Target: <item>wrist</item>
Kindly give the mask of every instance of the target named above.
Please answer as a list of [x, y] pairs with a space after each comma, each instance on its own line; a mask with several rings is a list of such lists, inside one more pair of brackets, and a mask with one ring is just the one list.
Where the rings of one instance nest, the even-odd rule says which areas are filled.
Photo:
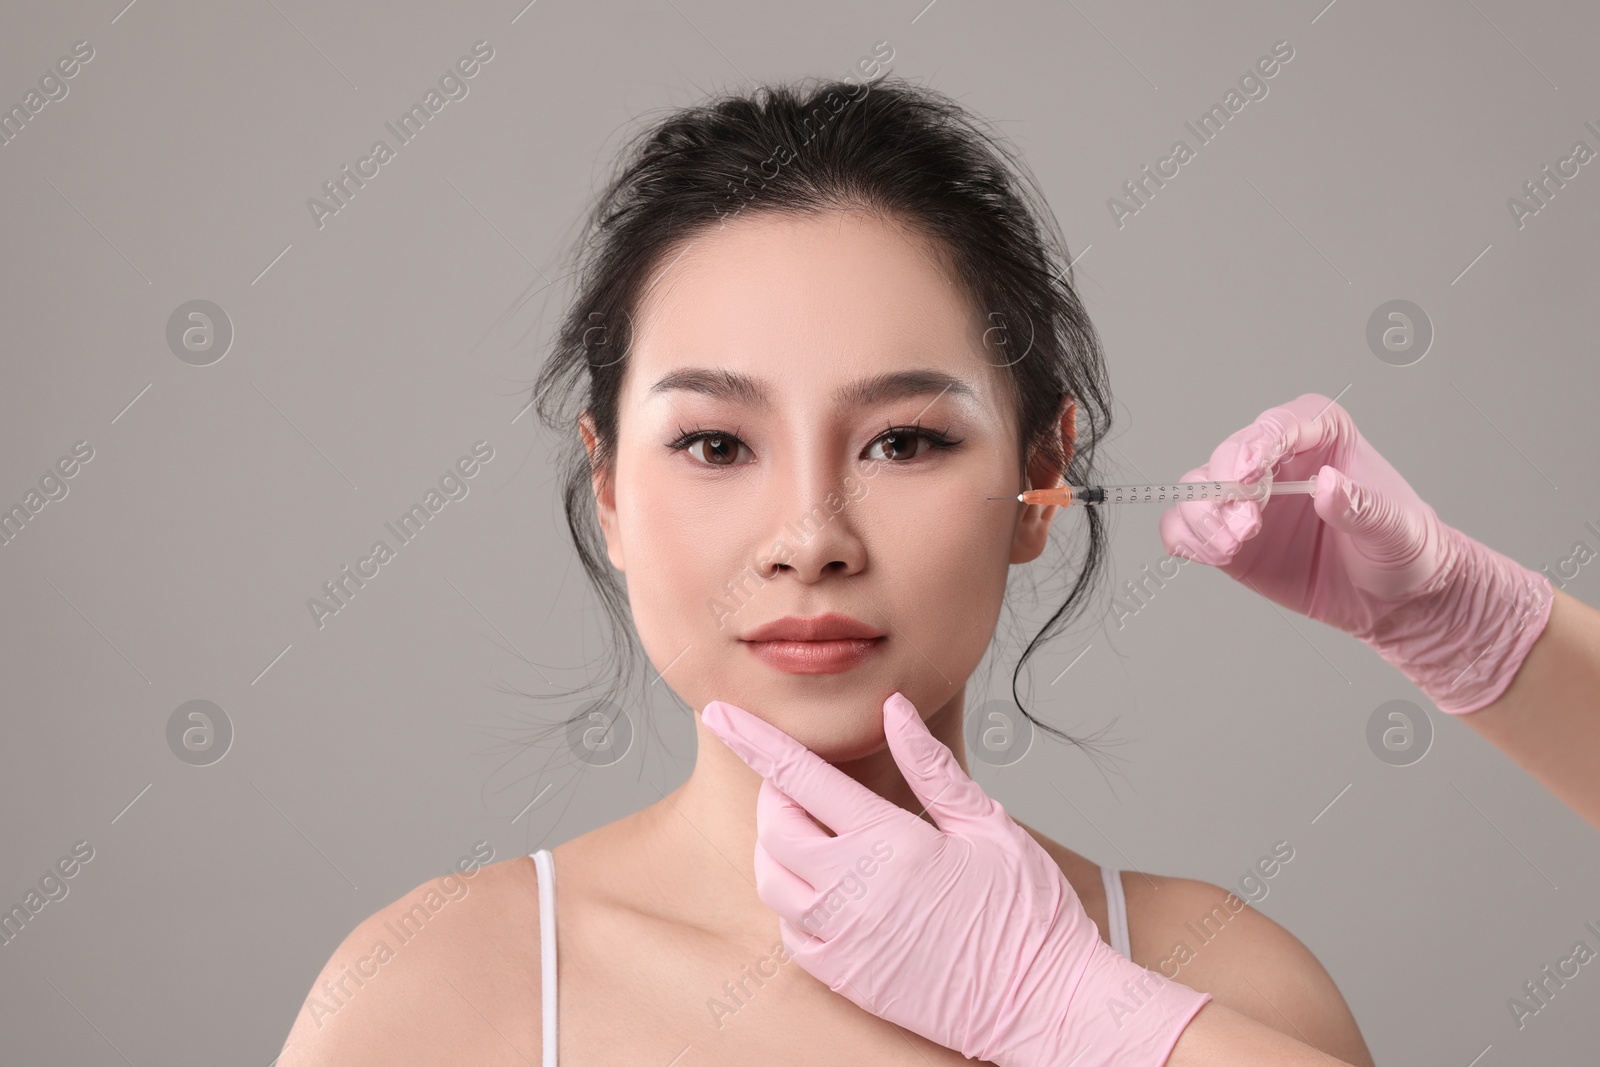
[[1422, 689], [1442, 712], [1468, 714], [1493, 702], [1504, 692], [1548, 621], [1554, 593], [1548, 578], [1441, 522], [1448, 554], [1439, 582], [1388, 613], [1359, 637]]
[[1151, 1067], [1164, 1065], [1180, 1035], [1201, 1007], [1213, 997], [1139, 966], [1096, 937], [1089, 951], [1076, 959], [1071, 974], [1059, 973], [1039, 985], [1028, 1010], [1042, 1021], [1037, 1026], [1016, 1025], [1005, 1042], [984, 1057], [1003, 1067]]

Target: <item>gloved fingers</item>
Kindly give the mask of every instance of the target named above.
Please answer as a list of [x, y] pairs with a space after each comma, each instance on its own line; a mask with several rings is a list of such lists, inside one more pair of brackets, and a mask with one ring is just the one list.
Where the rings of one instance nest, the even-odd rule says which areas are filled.
[[[1164, 511], [1158, 523], [1164, 546], [1169, 554], [1197, 560], [1212, 566], [1220, 566], [1230, 563], [1241, 547], [1243, 541], [1230, 524], [1237, 507], [1214, 500], [1184, 501]], [[1183, 475], [1180, 481], [1209, 481], [1217, 479], [1208, 464], [1193, 469]]]
[[819, 950], [840, 938], [847, 951], [858, 951], [869, 936], [862, 924], [869, 905], [863, 900], [868, 894], [885, 892], [857, 879], [850, 879], [813, 895], [809, 901], [801, 901], [789, 911], [779, 913], [781, 918], [811, 939], [808, 944]]
[[1197, 560], [1212, 566], [1221, 566], [1230, 561], [1233, 554], [1210, 549], [1191, 535], [1191, 528], [1182, 515], [1178, 505], [1164, 511], [1159, 520], [1159, 531], [1165, 549], [1169, 555], [1179, 558]]
[[770, 779], [764, 779], [759, 790], [757, 805], [757, 834], [759, 843], [771, 857], [812, 887], [825, 887], [838, 878], [837, 845], [844, 839], [831, 836], [795, 801], [782, 792]]
[[757, 891], [762, 901], [781, 917], [793, 917], [797, 920], [814, 908], [818, 895], [810, 884], [773, 857], [758, 839], [754, 853], [754, 871]]
[[[1304, 479], [1329, 459], [1346, 453], [1360, 437], [1351, 418], [1336, 402], [1319, 393], [1305, 393], [1289, 402], [1266, 409], [1248, 426], [1227, 438], [1214, 452], [1209, 465], [1212, 479], [1235, 480], [1251, 486], [1266, 476], [1276, 481]], [[1262, 527], [1262, 506], [1258, 501], [1240, 500], [1222, 504], [1217, 510], [1226, 523], [1229, 533], [1240, 542], [1255, 536]]]
[[755, 771], [772, 782], [838, 835], [889, 816], [897, 807], [831, 765], [779, 729], [743, 709], [722, 701], [712, 701], [702, 710], [701, 721]]
[[906, 810], [894, 807], [891, 823], [874, 823], [843, 835], [829, 836], [793, 798], [789, 798], [768, 780], [764, 780], [758, 797], [757, 826], [758, 840], [769, 856], [821, 895], [845, 883], [853, 884], [876, 875], [878, 865], [894, 855], [895, 845], [935, 845], [941, 832]]
[[813, 969], [819, 956], [819, 950], [825, 948], [826, 942], [791, 923], [786, 917], [780, 916], [779, 926], [781, 939], [790, 957], [801, 963], [802, 967], [814, 976], [820, 978]]
[[[1319, 393], [1306, 393], [1292, 400], [1265, 410], [1242, 434], [1238, 465], [1225, 476], [1236, 477], [1247, 471], [1265, 471], [1303, 456], [1317, 466], [1354, 443], [1359, 438], [1353, 419], [1335, 401]], [[1275, 475], [1284, 478], [1304, 478], [1305, 471]]]
[[[1246, 485], [1256, 485], [1280, 458], [1281, 436], [1274, 437], [1261, 421], [1267, 418], [1267, 428], [1277, 424], [1267, 417], [1277, 409], [1270, 409], [1258, 421], [1232, 434], [1216, 447], [1205, 467], [1207, 474], [1195, 480], [1239, 481]], [[1242, 496], [1229, 495], [1213, 501], [1190, 502], [1182, 506], [1203, 539], [1211, 539], [1211, 526], [1194, 522], [1195, 517], [1203, 515], [1213, 517], [1232, 539], [1241, 543], [1256, 535], [1262, 527], [1262, 511], [1260, 503]], [[1260, 448], [1265, 448], [1268, 461], [1264, 463], [1253, 458]], [[1225, 542], [1216, 546], [1233, 554], [1238, 548], [1228, 548]], [[1266, 444], [1259, 442], [1264, 433], [1269, 434]]]
[[[1331, 399], [1319, 393], [1306, 393], [1284, 404], [1266, 409], [1249, 425], [1228, 436], [1214, 449], [1209, 462], [1182, 476], [1184, 481], [1239, 481], [1250, 486], [1269, 473], [1276, 481], [1305, 478], [1326, 460], [1348, 451], [1360, 437], [1349, 414]], [[1243, 498], [1182, 502], [1162, 515], [1160, 522], [1161, 536], [1169, 553], [1220, 567], [1236, 557], [1243, 542], [1258, 534], [1264, 522], [1260, 503]]]
[[942, 831], [954, 833], [963, 822], [988, 818], [996, 811], [996, 804], [961, 768], [950, 749], [932, 735], [916, 708], [903, 694], [895, 692], [884, 703], [885, 730], [890, 751], [911, 789]]

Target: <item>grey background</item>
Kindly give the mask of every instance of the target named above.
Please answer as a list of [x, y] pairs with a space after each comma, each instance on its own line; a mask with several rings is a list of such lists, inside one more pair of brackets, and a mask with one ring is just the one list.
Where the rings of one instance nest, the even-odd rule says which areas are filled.
[[[1311, 390], [1339, 397], [1367, 436], [1448, 522], [1534, 568], [1597, 545], [1594, 325], [1600, 162], [1591, 163], [1519, 231], [1505, 202], [1600, 123], [1593, 5], [1464, 2], [993, 5], [625, 3], [211, 4], [117, 1], [9, 7], [0, 41], [0, 101], [9, 108], [80, 38], [96, 55], [0, 155], [4, 385], [0, 392], [0, 500], [7, 508], [80, 439], [95, 456], [0, 555], [3, 644], [0, 900], [8, 909], [79, 839], [95, 856], [0, 955], [0, 1058], [9, 1063], [270, 1064], [322, 962], [357, 921], [488, 841], [499, 860], [558, 843], [651, 802], [684, 778], [694, 757], [690, 715], [657, 685], [628, 708], [641, 728], [622, 762], [585, 770], [560, 742], [518, 743], [579, 704], [517, 698], [579, 683], [605, 638], [551, 489], [550, 439], [521, 408], [563, 297], [566, 242], [621, 137], [655, 110], [758, 79], [845, 74], [882, 39], [895, 49], [891, 70], [945, 89], [1013, 137], [1058, 213], [1112, 365], [1120, 480], [1173, 480], [1267, 407]], [[1427, 700], [1360, 643], [1266, 602], [1219, 573], [1191, 564], [1118, 629], [1108, 596], [1033, 662], [1034, 709], [1079, 735], [1113, 722], [1120, 775], [1048, 740], [1005, 769], [975, 764], [977, 779], [1017, 816], [1100, 862], [1232, 884], [1279, 839], [1296, 849], [1258, 906], [1311, 946], [1341, 986], [1379, 1062], [1457, 1065], [1592, 1061], [1600, 1023], [1600, 968], [1592, 964], [1519, 1032], [1505, 1002], [1600, 921], [1600, 856], [1594, 832], [1462, 724], [1430, 709], [1437, 737], [1421, 763], [1389, 767], [1366, 746], [1367, 717], [1386, 700]], [[481, 438], [495, 459], [321, 631], [305, 604]], [[1281, 39], [1296, 52], [1255, 101], [1120, 230], [1105, 204]], [[481, 38], [495, 58], [320, 231], [305, 204]], [[234, 323], [232, 350], [206, 368], [181, 362], [165, 344], [168, 316], [191, 299], [216, 301]], [[1366, 347], [1367, 317], [1392, 298], [1425, 308], [1437, 335], [1421, 362], [1394, 368]], [[225, 759], [196, 768], [168, 750], [167, 719], [190, 699], [216, 701], [236, 731]], [[1003, 696], [1023, 637], [1050, 609], [1025, 579], [969, 704]], [[1116, 516], [1114, 584], [1163, 559], [1153, 507]], [[1594, 604], [1600, 565], [1587, 565], [1566, 589]]]

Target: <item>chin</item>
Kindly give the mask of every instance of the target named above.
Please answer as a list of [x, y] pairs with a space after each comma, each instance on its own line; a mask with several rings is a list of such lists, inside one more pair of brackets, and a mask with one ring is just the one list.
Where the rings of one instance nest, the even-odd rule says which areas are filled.
[[830, 763], [842, 763], [863, 758], [886, 748], [887, 744], [883, 722], [883, 703], [895, 690], [895, 685], [871, 686], [859, 682], [846, 686], [818, 686], [813, 693], [806, 693], [807, 686], [783, 686], [784, 692], [771, 692], [770, 687], [762, 687], [768, 692], [758, 697], [755, 689], [745, 688], [751, 703], [721, 697], [772, 724]]
[[888, 748], [882, 721], [881, 703], [865, 709], [859, 716], [828, 725], [824, 735], [804, 744], [829, 764], [842, 764], [862, 759]]

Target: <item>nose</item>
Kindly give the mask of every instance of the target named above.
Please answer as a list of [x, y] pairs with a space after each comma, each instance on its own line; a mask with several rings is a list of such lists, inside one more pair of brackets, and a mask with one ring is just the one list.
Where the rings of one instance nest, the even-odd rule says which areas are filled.
[[776, 528], [773, 534], [774, 547], [781, 542], [786, 551], [773, 553], [761, 577], [769, 579], [786, 572], [805, 584], [814, 584], [830, 576], [850, 576], [860, 572], [867, 563], [866, 545], [859, 535], [859, 508], [865, 486], [859, 474], [830, 474], [825, 477], [797, 478], [788, 487], [779, 489], [781, 501], [774, 509]]

